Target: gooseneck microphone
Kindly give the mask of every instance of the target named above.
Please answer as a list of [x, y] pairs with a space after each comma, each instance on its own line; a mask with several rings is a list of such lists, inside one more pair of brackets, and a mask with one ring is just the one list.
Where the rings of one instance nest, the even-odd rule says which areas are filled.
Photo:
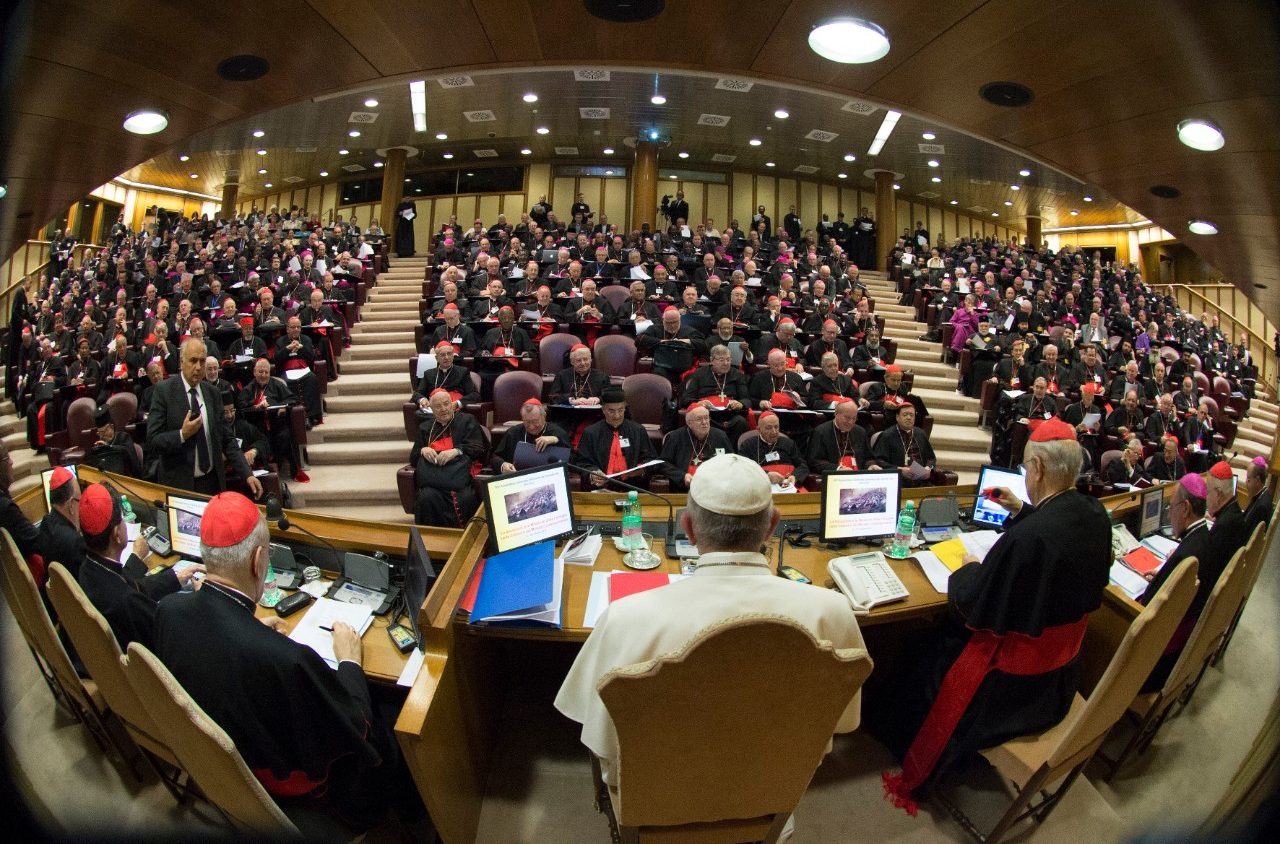
[[[671, 500], [665, 496], [615, 478], [609, 478], [608, 482], [618, 485], [627, 490], [654, 497], [666, 504], [668, 510], [665, 541], [665, 551], [668, 557], [672, 559], [677, 558], [675, 531], [675, 508]], [[572, 464], [565, 463], [568, 468], [587, 475], [600, 471]]]
[[343, 564], [344, 555], [326, 539], [318, 535], [303, 525], [291, 523], [288, 518], [278, 497], [273, 494], [266, 497], [265, 508], [265, 519], [270, 524], [275, 524], [281, 531], [288, 531], [293, 528], [298, 530], [321, 543], [333, 553], [335, 562], [340, 568]]

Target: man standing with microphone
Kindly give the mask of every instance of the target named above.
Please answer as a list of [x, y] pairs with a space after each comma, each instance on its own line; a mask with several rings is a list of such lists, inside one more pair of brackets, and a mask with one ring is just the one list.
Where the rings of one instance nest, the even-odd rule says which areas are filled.
[[181, 372], [156, 385], [153, 392], [147, 423], [146, 449], [148, 456], [156, 458], [157, 483], [208, 495], [214, 495], [225, 490], [225, 463], [229, 463], [255, 497], [261, 497], [263, 487], [252, 472], [223, 417], [222, 400], [218, 392], [204, 380], [206, 349], [202, 340], [192, 339], [181, 345]]

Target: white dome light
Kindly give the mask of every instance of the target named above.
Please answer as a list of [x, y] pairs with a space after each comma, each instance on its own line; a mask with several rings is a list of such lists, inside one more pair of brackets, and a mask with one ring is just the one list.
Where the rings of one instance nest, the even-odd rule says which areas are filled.
[[143, 109], [129, 113], [123, 123], [123, 127], [128, 131], [135, 134], [146, 135], [154, 134], [164, 130], [168, 125], [168, 116], [159, 110], [149, 109]]
[[372, 165], [376, 168], [381, 168], [384, 166], [384, 162], [380, 161], [375, 161]]
[[265, 131], [261, 129], [257, 129], [252, 132], [252, 136], [255, 138], [260, 138], [265, 136]]
[[364, 101], [364, 106], [368, 108], [374, 108], [378, 107], [379, 103], [377, 99], [373, 98], [369, 98]]
[[660, 94], [655, 94], [651, 98], [651, 103], [655, 105], [662, 105], [667, 102], [667, 98]]
[[265, 168], [261, 168], [257, 171], [259, 175], [264, 175], [268, 172]]
[[339, 149], [338, 152], [339, 155], [345, 155], [349, 154], [349, 150], [345, 149]]
[[753, 138], [749, 140], [749, 146], [757, 147], [762, 145], [762, 141], [757, 138]]
[[1218, 233], [1218, 227], [1210, 221], [1206, 220], [1193, 220], [1188, 223], [1188, 227], [1191, 232], [1198, 235], [1213, 235]]
[[448, 133], [440, 132], [435, 135], [437, 140], [448, 140]]
[[938, 160], [934, 160], [930, 159], [932, 160], [927, 161], [927, 165], [931, 168], [936, 168], [940, 166], [940, 162]]
[[685, 159], [689, 158], [689, 153], [685, 151], [678, 152], [678, 158]]
[[1094, 201], [1092, 196], [1083, 196], [1083, 201], [1087, 202], [1091, 202]]
[[765, 166], [771, 168], [776, 166], [775, 162], [769, 161], [765, 163]]
[[522, 98], [524, 102], [529, 103], [534, 103], [538, 101], [538, 94], [531, 92], [524, 94]]
[[1020, 185], [1014, 184], [1010, 186], [1010, 189], [1014, 191], [1020, 191], [1021, 187]]
[[936, 176], [931, 178], [931, 182], [936, 183], [941, 183], [942, 180], [941, 177]]
[[268, 153], [266, 149], [257, 149], [256, 154], [260, 156], [264, 156]]
[[949, 205], [958, 205], [958, 200], [954, 199], [953, 199], [949, 201]]
[[189, 160], [190, 156], [186, 154], [183, 154], [179, 156], [179, 161], [181, 162], [185, 162]]
[[603, 155], [610, 155], [614, 154], [614, 149], [610, 147], [607, 147], [602, 150]]
[[837, 174], [837, 178], [842, 179], [847, 179], [847, 173], [842, 172]]
[[1200, 151], [1215, 151], [1221, 149], [1225, 144], [1225, 137], [1221, 129], [1209, 121], [1201, 119], [1188, 119], [1180, 122], [1177, 126], [1177, 131], [1179, 139], [1184, 145]]
[[847, 153], [843, 157], [846, 162], [852, 162], [856, 160], [856, 156], [851, 153]]
[[808, 42], [811, 49], [823, 58], [840, 63], [868, 63], [881, 59], [889, 52], [890, 43], [883, 29], [875, 24], [855, 17], [839, 17], [826, 20], [815, 26], [809, 34]]
[[360, 131], [352, 129], [348, 133], [349, 137], [353, 138], [357, 138], [361, 136]]
[[546, 135], [550, 133], [549, 128], [545, 127], [538, 127], [536, 130], [537, 134], [542, 135]]
[[329, 175], [328, 171], [320, 171], [319, 176], [323, 178], [323, 177], [327, 177]]
[[522, 155], [530, 155], [532, 152], [532, 150], [528, 148], [522, 148], [520, 152], [521, 152]]
[[901, 185], [899, 184], [893, 184], [892, 186], [893, 190], [899, 190], [901, 189]]
[[1019, 171], [1019, 175], [1023, 177], [1028, 177], [1031, 175], [1031, 171], [1027, 169], [1023, 169]]
[[454, 155], [451, 153], [444, 153], [442, 157], [447, 160], [450, 160], [454, 158]]
[[931, 141], [936, 139], [936, 134], [932, 132], [924, 132], [921, 136], [923, 140]]
[[774, 113], [775, 118], [780, 119], [788, 119], [790, 115], [788, 111], [784, 109], [778, 108]]
[[268, 182], [263, 184], [265, 188], [269, 188], [273, 187], [273, 183]]

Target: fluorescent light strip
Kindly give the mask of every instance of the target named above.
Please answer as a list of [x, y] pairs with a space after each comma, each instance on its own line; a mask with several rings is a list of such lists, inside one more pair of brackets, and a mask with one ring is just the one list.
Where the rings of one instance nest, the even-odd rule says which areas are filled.
[[427, 128], [426, 86], [424, 79], [410, 82], [411, 109], [413, 114], [415, 132], [425, 132]]
[[881, 150], [891, 134], [902, 114], [892, 110], [888, 110], [876, 135], [869, 149], [867, 154], [873, 156], [878, 154]]
[[111, 180], [127, 187], [137, 189], [194, 197], [214, 201], [221, 201], [221, 196], [213, 196], [197, 192], [133, 181], [123, 177], [119, 176]]
[[1152, 227], [1156, 224], [1149, 221], [1135, 223], [1086, 225], [1070, 227], [1063, 227], [1047, 228], [1042, 230], [1045, 234], [1069, 232], [1081, 232], [1107, 230], [1134, 230]]

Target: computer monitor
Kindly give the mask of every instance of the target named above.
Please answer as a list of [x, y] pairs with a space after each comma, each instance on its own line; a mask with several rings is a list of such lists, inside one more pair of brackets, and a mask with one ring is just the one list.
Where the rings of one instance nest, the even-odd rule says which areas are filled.
[[200, 522], [208, 500], [167, 494], [166, 499], [168, 518], [169, 536], [173, 552], [184, 557], [197, 560], [201, 560], [200, 541]]
[[548, 466], [537, 467], [495, 477], [485, 483], [484, 504], [493, 549], [497, 553], [564, 536], [573, 531], [574, 522], [567, 467], [563, 463]]
[[981, 469], [977, 487], [972, 519], [973, 524], [994, 528], [1002, 528], [1009, 515], [1008, 511], [982, 494], [983, 490], [995, 487], [1006, 487], [1025, 503], [1031, 503], [1026, 487], [1026, 478], [1022, 472], [986, 464]]
[[[56, 468], [51, 468], [41, 472], [41, 476], [46, 504], [46, 512], [52, 511], [52, 506], [50, 502], [50, 496], [51, 490], [50, 485], [52, 476]], [[78, 477], [76, 464], [67, 464], [62, 468], [66, 468], [73, 476]]]
[[1144, 538], [1159, 532], [1162, 522], [1164, 491], [1163, 486], [1155, 486], [1142, 491], [1140, 502], [1140, 523], [1139, 538]]
[[437, 576], [434, 566], [427, 552], [421, 533], [417, 527], [411, 527], [406, 557], [407, 559], [404, 582], [403, 593], [409, 623], [418, 641], [419, 649], [423, 646], [421, 632], [418, 626], [418, 615]]
[[819, 537], [823, 542], [836, 542], [892, 536], [896, 529], [900, 498], [900, 474], [896, 471], [865, 471], [861, 472], [831, 472], [823, 475], [821, 483]]

